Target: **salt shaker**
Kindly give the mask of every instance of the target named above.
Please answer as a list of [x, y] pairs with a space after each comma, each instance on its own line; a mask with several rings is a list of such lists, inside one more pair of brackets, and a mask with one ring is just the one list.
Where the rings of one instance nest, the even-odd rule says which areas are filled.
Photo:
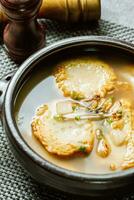
[[5, 14], [9, 20], [9, 22], [6, 26], [3, 33], [3, 38], [5, 46], [6, 49], [11, 58], [15, 60], [17, 62], [21, 62], [25, 60], [26, 58], [39, 49], [45, 46], [45, 33], [44, 29], [39, 23], [36, 18], [42, 2], [41, 0], [1, 0], [1, 5], [5, 13]]

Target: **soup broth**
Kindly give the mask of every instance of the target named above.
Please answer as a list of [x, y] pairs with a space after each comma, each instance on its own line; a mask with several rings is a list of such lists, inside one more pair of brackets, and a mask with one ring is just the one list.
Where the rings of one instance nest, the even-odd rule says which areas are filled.
[[[122, 162], [124, 155], [126, 151], [126, 145], [116, 147], [111, 141], [109, 137], [110, 137], [105, 129], [105, 135], [109, 142], [111, 147], [111, 152], [109, 156], [105, 158], [99, 157], [96, 153], [96, 148], [97, 142], [95, 139], [94, 147], [92, 151], [89, 155], [85, 156], [80, 156], [68, 158], [60, 158], [57, 156], [52, 155], [48, 153], [38, 140], [33, 136], [31, 129], [31, 123], [34, 115], [37, 108], [43, 104], [56, 100], [66, 99], [56, 85], [55, 78], [52, 73], [56, 65], [64, 60], [74, 59], [78, 58], [83, 60], [89, 58], [98, 59], [110, 65], [113, 69], [119, 81], [127, 82], [130, 87], [128, 88], [124, 86], [119, 86], [117, 90], [111, 95], [118, 100], [122, 98], [130, 101], [134, 110], [134, 61], [129, 55], [125, 55], [124, 52], [108, 51], [102, 51], [91, 51], [87, 52], [82, 55], [72, 56], [72, 57], [56, 60], [55, 63], [49, 63], [45, 64], [46, 66], [39, 67], [38, 71], [32, 75], [26, 82], [19, 92], [15, 105], [15, 109], [16, 121], [21, 134], [24, 139], [29, 146], [42, 157], [50, 162], [63, 168], [79, 172], [88, 173], [104, 174], [105, 173], [111, 173], [115, 172], [110, 169], [110, 166], [116, 165], [117, 169], [116, 171], [121, 170], [120, 166]], [[99, 122], [101, 127], [101, 121]]]

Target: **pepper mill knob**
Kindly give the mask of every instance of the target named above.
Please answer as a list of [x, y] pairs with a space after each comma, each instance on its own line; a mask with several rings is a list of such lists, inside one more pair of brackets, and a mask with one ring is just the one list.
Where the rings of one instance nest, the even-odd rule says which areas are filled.
[[34, 52], [39, 49], [45, 46], [45, 37], [44, 30], [38, 22], [36, 18], [37, 15], [42, 2], [41, 0], [1, 0], [1, 4], [4, 11], [9, 20], [9, 22], [5, 28], [4, 30], [3, 37], [5, 47], [8, 53], [11, 57], [13, 59], [17, 62], [21, 62], [24, 60]]

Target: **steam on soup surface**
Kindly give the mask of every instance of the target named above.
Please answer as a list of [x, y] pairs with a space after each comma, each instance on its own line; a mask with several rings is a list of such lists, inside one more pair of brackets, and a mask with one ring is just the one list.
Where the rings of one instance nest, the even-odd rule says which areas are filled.
[[134, 152], [133, 113], [134, 107], [133, 103], [134, 99], [134, 60], [130, 57], [119, 52], [107, 51], [100, 51], [96, 52], [90, 52], [85, 54], [57, 60], [53, 63], [49, 63], [44, 67], [40, 67], [29, 79], [25, 84], [18, 95], [15, 108], [16, 116], [16, 120], [20, 131], [23, 137], [30, 147], [47, 160], [59, 166], [70, 170], [88, 173], [107, 173], [134, 167]]

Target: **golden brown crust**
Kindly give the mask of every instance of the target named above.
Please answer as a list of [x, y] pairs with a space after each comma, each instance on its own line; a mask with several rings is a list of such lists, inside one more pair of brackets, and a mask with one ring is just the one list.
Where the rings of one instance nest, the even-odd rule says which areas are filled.
[[128, 142], [126, 152], [125, 154], [123, 163], [121, 167], [123, 168], [121, 169], [126, 169], [134, 167], [134, 132], [133, 132]]
[[129, 136], [127, 145], [126, 152], [124, 156], [124, 160], [121, 167], [123, 168], [121, 169], [126, 169], [134, 167], [134, 111], [132, 111], [132, 130], [130, 136]]
[[[60, 64], [54, 74], [56, 79], [56, 83], [57, 83], [59, 89], [63, 92], [64, 96], [68, 97], [68, 96], [74, 99], [81, 99], [93, 97], [97, 95], [101, 97], [104, 97], [108, 91], [114, 90], [116, 77], [112, 69], [107, 64], [100, 61], [97, 61], [93, 59], [86, 59], [85, 57], [85, 60], [79, 59], [67, 61]], [[94, 73], [90, 76], [98, 76], [96, 75], [100, 69], [101, 74], [99, 75], [104, 76], [97, 79], [98, 83], [96, 82], [95, 84], [95, 88], [98, 84], [98, 88], [95, 89], [95, 91], [89, 91], [93, 88], [90, 87], [90, 78], [84, 82], [85, 81], [80, 80], [83, 72], [82, 70], [86, 70], [85, 73], [90, 75], [90, 69], [92, 74], [92, 68], [96, 68], [96, 73]], [[78, 68], [82, 68], [81, 69], [78, 76]], [[83, 87], [87, 85], [88, 92], [87, 90]], [[101, 83], [101, 79], [102, 79], [104, 78], [103, 83]], [[72, 74], [71, 76], [70, 72], [71, 70]], [[99, 84], [101, 84], [101, 87], [99, 87]]]
[[[63, 156], [66, 157], [71, 156], [77, 153], [89, 153], [92, 151], [94, 140], [94, 135], [92, 130], [90, 126], [91, 126], [90, 122], [84, 123], [85, 128], [81, 129], [82, 131], [83, 129], [83, 137], [80, 137], [80, 142], [77, 138], [77, 134], [76, 137], [76, 141], [67, 142], [64, 139], [60, 138], [60, 134], [64, 134], [64, 126], [63, 124], [67, 122], [58, 122], [54, 119], [53, 119], [48, 106], [45, 105], [40, 107], [37, 112], [37, 116], [33, 119], [32, 125], [31, 123], [32, 128], [32, 132], [37, 139], [38, 139], [48, 152], [55, 154], [59, 156]], [[70, 126], [74, 126], [76, 130], [76, 132], [78, 132], [78, 138], [80, 133], [78, 130], [79, 130], [80, 126], [76, 124], [74, 123], [76, 122], [71, 122]], [[71, 137], [73, 129], [72, 127], [71, 132], [68, 128], [68, 133]], [[66, 127], [67, 129], [69, 126], [69, 122], [66, 123], [68, 123]], [[51, 125], [54, 124], [54, 126]], [[65, 135], [61, 136], [64, 137], [64, 136]], [[65, 137], [67, 136], [66, 134]]]

